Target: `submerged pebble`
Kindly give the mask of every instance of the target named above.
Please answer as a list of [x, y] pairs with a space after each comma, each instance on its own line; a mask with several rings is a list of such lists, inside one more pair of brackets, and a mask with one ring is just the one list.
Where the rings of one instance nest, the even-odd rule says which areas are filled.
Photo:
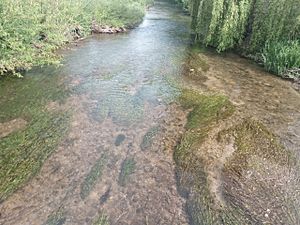
[[122, 134], [121, 134], [119, 135], [118, 135], [115, 141], [115, 146], [120, 146], [123, 141], [125, 140], [126, 136]]

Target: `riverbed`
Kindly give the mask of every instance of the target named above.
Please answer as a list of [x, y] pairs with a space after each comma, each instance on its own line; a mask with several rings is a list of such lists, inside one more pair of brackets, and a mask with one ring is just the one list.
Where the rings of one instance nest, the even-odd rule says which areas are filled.
[[[62, 52], [63, 59], [61, 67], [50, 66], [35, 68], [27, 72], [22, 79], [4, 79], [0, 81], [0, 145], [1, 149], [0, 186], [0, 225], [117, 224], [171, 224], [221, 224], [224, 214], [220, 208], [237, 207], [248, 213], [242, 221], [246, 224], [290, 224], [299, 222], [299, 171], [297, 165], [300, 155], [300, 95], [290, 83], [265, 72], [258, 66], [234, 54], [219, 55], [210, 50], [192, 46], [189, 28], [190, 19], [177, 7], [167, 2], [157, 2], [148, 11], [142, 23], [130, 32], [122, 34], [93, 36]], [[267, 198], [263, 195], [243, 198], [227, 190], [244, 190], [234, 182], [256, 188], [261, 185], [252, 185], [255, 179], [266, 179], [265, 174], [253, 176], [262, 169], [238, 168], [240, 173], [235, 180], [226, 166], [231, 159], [235, 162], [234, 152], [238, 152], [238, 140], [240, 133], [245, 132], [244, 126], [249, 128], [249, 140], [258, 132], [263, 138], [248, 148], [269, 151], [270, 147], [278, 149], [278, 155], [288, 157], [287, 161], [269, 160], [268, 155], [261, 155], [253, 150], [249, 155], [252, 161], [259, 162], [271, 181], [263, 187], [267, 188], [277, 180], [281, 182], [280, 190]], [[189, 159], [192, 166], [193, 158], [200, 159], [205, 181], [195, 184], [195, 176], [173, 158], [189, 131], [193, 133], [200, 131], [202, 140], [197, 146], [197, 151]], [[203, 108], [207, 105], [212, 108], [220, 105], [212, 117], [200, 116], [205, 127], [189, 127], [193, 107]], [[295, 211], [289, 211], [290, 222], [284, 223], [285, 215], [278, 208], [287, 204], [281, 199], [271, 202], [278, 194], [294, 196], [296, 201], [289, 199], [288, 205], [294, 207]], [[204, 100], [199, 102], [200, 106], [186, 107], [183, 101], [188, 102], [185, 93], [196, 92], [191, 96], [206, 96]], [[191, 198], [200, 194], [209, 196], [213, 204], [201, 201], [193, 202]], [[199, 203], [204, 208], [209, 208], [209, 214], [205, 211], [199, 217]], [[286, 181], [278, 179], [287, 171], [291, 171]], [[198, 189], [208, 190], [209, 194], [197, 193]], [[255, 209], [251, 207], [254, 200], [259, 204]], [[211, 95], [216, 103], [210, 105]], [[252, 189], [244, 192], [248, 197]], [[238, 205], [234, 205], [234, 198], [238, 199]], [[272, 174], [275, 168], [281, 172]], [[291, 166], [290, 157], [295, 161]]]

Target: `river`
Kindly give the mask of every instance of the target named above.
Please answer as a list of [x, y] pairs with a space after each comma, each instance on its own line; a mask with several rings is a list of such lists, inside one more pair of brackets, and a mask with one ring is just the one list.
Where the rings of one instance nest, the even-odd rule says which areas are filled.
[[[208, 50], [195, 50], [191, 46], [189, 27], [190, 19], [181, 10], [166, 2], [157, 2], [148, 11], [142, 23], [136, 28], [125, 34], [92, 36], [62, 51], [63, 65], [59, 67], [51, 66], [32, 69], [20, 80], [10, 78], [2, 80], [0, 86], [0, 146], [3, 150], [1, 154], [1, 176], [4, 181], [0, 186], [0, 224], [6, 225], [119, 224], [168, 224], [172, 225], [197, 224], [190, 212], [188, 198], [178, 187], [181, 178], [177, 174], [177, 166], [173, 159], [174, 150], [186, 131], [187, 115], [191, 110], [184, 110], [177, 101], [182, 92], [182, 86], [195, 89], [202, 93], [226, 95], [235, 107], [236, 111], [229, 121], [216, 124], [204, 146], [219, 145], [212, 137], [221, 130], [234, 126], [245, 118], [253, 117], [271, 130], [283, 146], [299, 157], [300, 139], [300, 95], [289, 83], [267, 73], [247, 60], [232, 54], [219, 55]], [[215, 154], [220, 148], [211, 146], [202, 151], [203, 157], [213, 165], [206, 168], [212, 192], [220, 202], [225, 201], [219, 194], [222, 180], [221, 165], [232, 153], [230, 149], [221, 156]], [[191, 60], [203, 60], [202, 66], [194, 65]], [[268, 216], [261, 212], [264, 218], [273, 216], [268, 212]], [[299, 191], [299, 183], [295, 183], [296, 191]], [[199, 73], [197, 78], [193, 77], [195, 71]]]

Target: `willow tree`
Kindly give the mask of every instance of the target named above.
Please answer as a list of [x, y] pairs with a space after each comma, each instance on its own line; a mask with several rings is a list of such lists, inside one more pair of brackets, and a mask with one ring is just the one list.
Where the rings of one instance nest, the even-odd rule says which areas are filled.
[[215, 47], [219, 52], [229, 49], [241, 49], [243, 54], [253, 57], [271, 65], [266, 67], [267, 70], [277, 73], [281, 70], [280, 75], [291, 69], [300, 71], [300, 54], [298, 51], [300, 44], [300, 0], [208, 0], [191, 0], [192, 27], [196, 34], [197, 40], [209, 46]]

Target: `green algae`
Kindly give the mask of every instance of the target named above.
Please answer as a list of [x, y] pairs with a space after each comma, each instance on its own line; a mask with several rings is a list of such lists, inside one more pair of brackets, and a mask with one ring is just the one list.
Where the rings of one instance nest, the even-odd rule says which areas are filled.
[[119, 176], [118, 183], [121, 186], [125, 186], [127, 183], [129, 179], [130, 175], [134, 173], [136, 167], [136, 163], [134, 159], [132, 158], [127, 158], [122, 162], [121, 169]]
[[107, 155], [105, 154], [103, 154], [96, 162], [92, 167], [90, 171], [86, 176], [82, 184], [81, 185], [80, 195], [82, 199], [85, 199], [90, 193], [93, 189], [97, 182], [101, 177], [103, 173], [103, 171], [107, 161]]
[[153, 126], [155, 127], [151, 127], [143, 137], [143, 139], [140, 145], [141, 150], [145, 151], [146, 150], [150, 148], [151, 148], [151, 147], [153, 143], [154, 139], [160, 130], [160, 127], [158, 126]]

